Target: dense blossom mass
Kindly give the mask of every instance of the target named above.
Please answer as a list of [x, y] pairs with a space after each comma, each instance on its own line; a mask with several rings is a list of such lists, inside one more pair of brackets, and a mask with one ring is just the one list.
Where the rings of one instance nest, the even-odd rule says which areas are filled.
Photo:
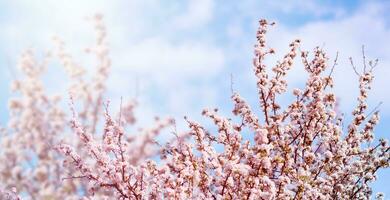
[[[367, 98], [373, 78], [372, 70], [377, 62], [364, 62], [361, 71], [350, 61], [359, 79], [359, 93], [357, 104], [352, 113], [352, 121], [348, 123], [336, 109], [336, 97], [331, 90], [333, 86], [332, 73], [337, 61], [328, 67], [330, 61], [322, 48], [315, 48], [312, 54], [300, 50], [300, 40], [293, 41], [287, 54], [271, 68], [265, 65], [265, 59], [275, 53], [274, 49], [268, 47], [265, 38], [268, 27], [274, 25], [264, 20], [260, 21], [254, 53], [253, 66], [257, 87], [259, 105], [253, 109], [236, 91], [232, 93], [233, 114], [237, 120], [221, 116], [216, 109], [206, 109], [201, 113], [217, 127], [216, 131], [210, 131], [199, 123], [185, 117], [190, 131], [176, 132], [174, 119], [157, 119], [147, 128], [140, 129], [132, 135], [129, 130], [137, 122], [133, 112], [138, 102], [121, 103], [119, 111], [112, 115], [104, 94], [111, 64], [106, 39], [106, 32], [101, 15], [96, 15], [94, 19], [97, 36], [96, 43], [85, 51], [97, 58], [97, 69], [92, 77], [86, 76], [86, 71], [66, 50], [65, 43], [58, 38], [54, 38], [55, 48], [46, 55], [41, 63], [37, 60], [31, 50], [25, 51], [20, 60], [19, 66], [24, 76], [23, 80], [14, 80], [13, 90], [19, 93], [9, 104], [10, 114], [9, 125], [2, 130], [0, 157], [0, 189], [0, 198], [6, 199], [214, 199], [370, 199], [373, 195], [369, 184], [377, 179], [376, 171], [389, 166], [390, 148], [386, 140], [374, 140], [374, 128], [380, 120], [378, 109], [368, 110]], [[63, 97], [47, 94], [41, 77], [52, 57], [57, 57], [70, 77], [70, 113], [59, 104]], [[308, 75], [305, 87], [288, 92], [286, 76], [299, 56]], [[157, 142], [156, 137], [167, 128], [174, 129], [174, 137], [164, 144]], [[278, 105], [278, 97], [285, 93], [290, 93], [296, 98], [287, 106]], [[384, 194], [377, 194], [375, 198], [384, 199]]]

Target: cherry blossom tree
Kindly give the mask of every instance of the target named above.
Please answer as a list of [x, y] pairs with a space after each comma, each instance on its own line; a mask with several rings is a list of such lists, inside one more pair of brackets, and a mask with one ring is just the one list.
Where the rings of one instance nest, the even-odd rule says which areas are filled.
[[[93, 24], [96, 34], [96, 43], [85, 49], [86, 53], [97, 58], [96, 72], [89, 74], [86, 68], [81, 66], [66, 50], [65, 43], [58, 37], [53, 38], [54, 48], [47, 52], [40, 62], [32, 49], [28, 49], [22, 54], [18, 64], [20, 73], [19, 79], [13, 81], [11, 90], [17, 94], [9, 100], [10, 119], [7, 127], [1, 129], [0, 164], [0, 188], [4, 188], [4, 196], [10, 197], [17, 192], [25, 199], [79, 199], [82, 192], [89, 187], [89, 180], [70, 178], [76, 171], [66, 170], [62, 167], [68, 165], [60, 154], [55, 150], [58, 145], [65, 142], [74, 146], [83, 157], [88, 157], [87, 152], [82, 152], [83, 142], [74, 139], [69, 126], [69, 107], [60, 104], [69, 100], [68, 95], [64, 96], [48, 93], [43, 78], [50, 62], [54, 60], [59, 61], [67, 74], [70, 81], [68, 90], [71, 95], [79, 104], [80, 111], [79, 118], [80, 122], [89, 134], [98, 134], [98, 125], [104, 121], [104, 107], [106, 84], [111, 64], [106, 37], [106, 29], [102, 20], [102, 15], [97, 15], [89, 19]], [[156, 123], [152, 122], [150, 128], [145, 128], [127, 138], [130, 146], [125, 149], [132, 152], [132, 159], [126, 160], [135, 166], [140, 162], [155, 155], [158, 151], [154, 138], [159, 134], [164, 127], [170, 125], [173, 120], [156, 120]], [[136, 99], [121, 104], [121, 127], [127, 127], [136, 126], [134, 111], [137, 105]], [[99, 197], [99, 193], [94, 196]]]
[[[377, 64], [373, 62], [365, 63], [363, 72], [359, 73], [354, 65], [359, 81], [360, 94], [355, 108], [352, 113], [353, 119], [345, 130], [343, 126], [344, 120], [335, 110], [336, 98], [331, 90], [333, 86], [332, 73], [335, 62], [329, 74], [325, 72], [328, 66], [328, 58], [325, 52], [319, 48], [314, 49], [312, 57], [305, 51], [299, 51], [300, 40], [293, 41], [290, 45], [290, 51], [269, 72], [263, 60], [276, 51], [267, 47], [265, 36], [269, 23], [262, 19], [257, 34], [257, 41], [253, 63], [258, 88], [259, 108], [263, 116], [257, 116], [254, 111], [238, 93], [234, 92], [232, 98], [234, 105], [233, 114], [242, 120], [238, 123], [219, 115], [217, 110], [205, 109], [201, 114], [211, 119], [218, 129], [216, 133], [209, 132], [200, 124], [186, 118], [190, 130], [191, 140], [181, 140], [165, 145], [161, 150], [161, 162], [151, 160], [141, 163], [137, 166], [130, 163], [132, 155], [127, 152], [126, 134], [120, 124], [112, 119], [107, 111], [102, 141], [96, 139], [79, 123], [76, 113], [72, 121], [72, 126], [93, 159], [94, 163], [87, 163], [70, 145], [60, 145], [59, 149], [72, 161], [77, 171], [94, 185], [93, 190], [111, 189], [118, 199], [278, 199], [369, 199], [372, 192], [369, 183], [375, 180], [377, 170], [389, 166], [389, 147], [386, 140], [374, 141], [373, 130], [379, 119], [379, 111], [367, 112], [368, 107], [366, 103], [367, 95], [373, 78], [372, 70]], [[293, 65], [298, 54], [309, 76], [305, 88], [292, 90], [295, 99], [285, 110], [278, 104], [277, 97], [287, 92], [286, 75]], [[243, 140], [243, 134], [248, 131], [251, 139]], [[216, 145], [224, 146], [222, 151], [217, 150]]]
[[[336, 97], [332, 90], [333, 85], [332, 72], [338, 61], [331, 62], [323, 49], [317, 47], [311, 53], [300, 50], [300, 40], [293, 41], [289, 46], [289, 51], [271, 68], [265, 64], [265, 59], [274, 54], [275, 50], [267, 46], [266, 35], [268, 28], [274, 24], [260, 19], [256, 36], [257, 40], [254, 50], [253, 69], [256, 77], [258, 105], [252, 108], [238, 92], [232, 91], [233, 118], [220, 115], [217, 109], [204, 109], [202, 115], [211, 120], [217, 129], [212, 131], [186, 116], [184, 120], [188, 123], [188, 131], [181, 132], [173, 131], [174, 138], [165, 143], [157, 142], [156, 137], [165, 127], [174, 127], [174, 119], [157, 119], [155, 123], [136, 134], [131, 134], [127, 127], [135, 123], [134, 109], [136, 102], [118, 106], [120, 110], [113, 114], [104, 94], [106, 80], [109, 74], [110, 63], [101, 14], [94, 17], [97, 36], [96, 44], [86, 50], [95, 55], [98, 61], [97, 71], [90, 81], [86, 79], [85, 72], [65, 50], [65, 45], [59, 38], [55, 39], [56, 49], [41, 62], [35, 60], [32, 51], [27, 51], [21, 58], [20, 67], [26, 76], [24, 80], [15, 82], [13, 88], [21, 94], [10, 102], [11, 119], [9, 126], [3, 130], [1, 153], [1, 185], [8, 190], [0, 193], [17, 199], [16, 192], [28, 199], [239, 199], [370, 199], [372, 195], [370, 183], [376, 180], [378, 170], [389, 166], [390, 155], [388, 142], [384, 139], [374, 140], [374, 129], [379, 121], [379, 111], [376, 107], [373, 111], [368, 109], [367, 99], [373, 78], [373, 69], [378, 62], [364, 60], [362, 70], [351, 61], [354, 70], [359, 78], [359, 95], [349, 123], [336, 109]], [[47, 65], [47, 59], [54, 54], [59, 58], [71, 78], [70, 95], [70, 114], [59, 105], [61, 97], [47, 95], [40, 77]], [[308, 75], [306, 86], [288, 91], [286, 76], [299, 57]], [[281, 94], [291, 94], [295, 99], [286, 106], [279, 103]], [[384, 199], [383, 194], [377, 194], [376, 199]], [[77, 135], [76, 141], [69, 133]], [[66, 123], [70, 117], [70, 127]]]

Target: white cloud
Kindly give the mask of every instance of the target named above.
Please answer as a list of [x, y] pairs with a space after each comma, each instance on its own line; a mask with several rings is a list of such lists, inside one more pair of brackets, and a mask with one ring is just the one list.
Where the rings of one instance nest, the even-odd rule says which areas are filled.
[[182, 78], [209, 74], [213, 74], [221, 69], [224, 63], [224, 56], [222, 51], [214, 46], [207, 44], [197, 43], [194, 41], [184, 41], [174, 45], [161, 38], [149, 38], [133, 44], [113, 54], [115, 57], [114, 59], [117, 64], [123, 68], [124, 68], [141, 73], [148, 73], [152, 75], [176, 76], [179, 72]]
[[190, 0], [187, 5], [186, 9], [184, 10], [183, 14], [179, 15], [174, 18], [173, 25], [180, 29], [197, 28], [206, 24], [212, 19], [213, 15], [214, 0]]
[[[191, 1], [184, 5], [186, 9], [182, 11], [174, 8], [172, 13], [167, 14], [162, 4], [157, 1], [131, 1], [127, 3], [119, 3], [103, 1], [77, 1], [73, 0], [57, 2], [45, 0], [39, 2], [24, 0], [19, 0], [8, 4], [7, 13], [9, 13], [8, 20], [1, 21], [2, 31], [0, 38], [3, 46], [7, 46], [6, 50], [8, 54], [14, 55], [23, 49], [32, 45], [41, 50], [50, 46], [50, 39], [53, 34], [58, 35], [68, 43], [71, 50], [75, 53], [80, 53], [75, 49], [81, 49], [92, 42], [93, 34], [91, 25], [83, 19], [87, 16], [99, 11], [105, 14], [105, 21], [109, 34], [108, 38], [113, 51], [118, 54], [118, 60], [114, 61], [120, 65], [134, 71], [140, 70], [142, 72], [148, 71], [152, 73], [158, 70], [165, 70], [180, 69], [183, 75], [195, 75], [199, 73], [203, 73], [205, 68], [219, 70], [224, 61], [222, 50], [208, 41], [195, 40], [191, 38], [184, 38], [173, 41], [161, 34], [165, 29], [178, 28], [194, 28], [205, 25], [213, 18], [213, 0]], [[157, 22], [147, 21], [151, 15], [148, 10], [152, 11], [154, 17], [166, 17], [169, 22], [161, 24], [152, 24]]]
[[284, 13], [292, 13], [309, 14], [312, 16], [318, 17], [326, 15], [340, 16], [344, 14], [344, 10], [334, 5], [327, 5], [318, 1], [310, 0], [287, 0], [285, 1], [265, 1], [267, 2], [269, 7], [274, 8], [274, 9]]
[[[0, 35], [1, 46], [15, 63], [18, 54], [26, 47], [33, 46], [40, 52], [50, 47], [51, 35], [58, 35], [67, 43], [67, 47], [77, 61], [83, 66], [89, 66], [91, 58], [82, 53], [82, 49], [93, 42], [93, 33], [91, 25], [83, 19], [87, 16], [99, 11], [105, 15], [105, 21], [108, 31], [108, 40], [110, 44], [113, 59], [112, 76], [109, 81], [110, 98], [114, 101], [121, 96], [128, 97], [134, 94], [136, 78], [138, 78], [143, 88], [140, 92], [150, 110], [163, 106], [174, 115], [182, 116], [183, 112], [190, 113], [198, 113], [201, 109], [192, 105], [201, 96], [201, 102], [213, 102], [215, 90], [210, 87], [206, 87], [184, 81], [194, 78], [201, 82], [214, 76], [220, 71], [225, 63], [224, 52], [207, 37], [201, 39], [188, 37], [178, 38], [182, 30], [187, 33], [203, 27], [213, 20], [214, 0], [190, 1], [183, 4], [184, 9], [174, 4], [170, 5], [154, 0], [143, 1], [139, 0], [118, 3], [113, 1], [81, 1], [71, 0], [58, 2], [48, 0], [38, 1], [19, 0], [8, 3], [3, 9], [7, 10], [7, 20], [0, 21], [2, 28]], [[154, 101], [151, 97], [156, 90], [166, 92], [164, 98], [168, 100], [164, 105]], [[66, 93], [61, 90], [63, 84], [51, 84], [50, 91]], [[50, 73], [56, 76], [60, 74], [52, 69]], [[146, 110], [145, 113], [153, 113]], [[141, 116], [147, 118], [152, 116]]]

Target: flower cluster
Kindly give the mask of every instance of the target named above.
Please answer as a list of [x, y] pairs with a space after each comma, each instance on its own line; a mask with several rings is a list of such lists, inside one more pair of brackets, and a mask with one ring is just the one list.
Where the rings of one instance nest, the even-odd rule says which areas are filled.
[[6, 191], [2, 189], [0, 189], [0, 199], [5, 200], [21, 200], [21, 198], [17, 195], [16, 190], [14, 187], [11, 191]]

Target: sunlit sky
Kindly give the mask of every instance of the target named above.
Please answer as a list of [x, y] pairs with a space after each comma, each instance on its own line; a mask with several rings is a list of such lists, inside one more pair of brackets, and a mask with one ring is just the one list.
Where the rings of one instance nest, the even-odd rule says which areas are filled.
[[[379, 65], [375, 70], [376, 77], [369, 101], [372, 109], [381, 101], [381, 124], [376, 128], [377, 136], [389, 138], [390, 122], [390, 94], [388, 90], [390, 83], [390, 21], [390, 1], [333, 1], [329, 0], [317, 1], [304, 0], [298, 1], [261, 1], [257, 0], [237, 1], [209, 0], [178, 1], [170, 0], [162, 1], [146, 0], [124, 1], [108, 1], [98, 0], [84, 1], [16, 0], [12, 1], [0, 0], [0, 124], [7, 124], [7, 100], [11, 95], [8, 89], [11, 80], [18, 77], [16, 66], [17, 58], [25, 48], [32, 47], [39, 55], [51, 47], [51, 37], [56, 34], [65, 40], [75, 59], [82, 64], [86, 56], [81, 50], [93, 40], [93, 28], [84, 18], [97, 12], [104, 13], [113, 62], [112, 73], [108, 83], [108, 97], [115, 103], [122, 97], [129, 99], [136, 95], [141, 104], [137, 112], [141, 117], [141, 121], [148, 121], [154, 115], [173, 116], [177, 119], [179, 126], [184, 129], [182, 117], [186, 115], [193, 119], [202, 120], [200, 113], [203, 108], [218, 107], [222, 112], [229, 116], [232, 105], [230, 101], [231, 74], [233, 74], [233, 87], [247, 99], [253, 107], [257, 106], [256, 88], [251, 63], [258, 19], [264, 18], [274, 21], [278, 24], [269, 31], [269, 44], [277, 50], [276, 57], [269, 61], [275, 61], [287, 51], [289, 42], [296, 38], [302, 39], [302, 49], [311, 50], [316, 46], [323, 46], [332, 60], [339, 51], [339, 63], [334, 72], [336, 83], [335, 91], [339, 98], [341, 111], [348, 114], [355, 104], [357, 93], [357, 78], [349, 64], [348, 57], [353, 57], [358, 67], [362, 67], [361, 45], [365, 45], [367, 58], [379, 58]], [[66, 94], [66, 84], [53, 77], [57, 77], [61, 74], [58, 66], [52, 66], [45, 81], [49, 83], [48, 92]], [[302, 67], [297, 64], [288, 76], [290, 88], [303, 86], [306, 77]], [[375, 191], [382, 191], [390, 195], [390, 170], [379, 173], [379, 181], [373, 184]], [[285, 105], [289, 99], [281, 99]]]

